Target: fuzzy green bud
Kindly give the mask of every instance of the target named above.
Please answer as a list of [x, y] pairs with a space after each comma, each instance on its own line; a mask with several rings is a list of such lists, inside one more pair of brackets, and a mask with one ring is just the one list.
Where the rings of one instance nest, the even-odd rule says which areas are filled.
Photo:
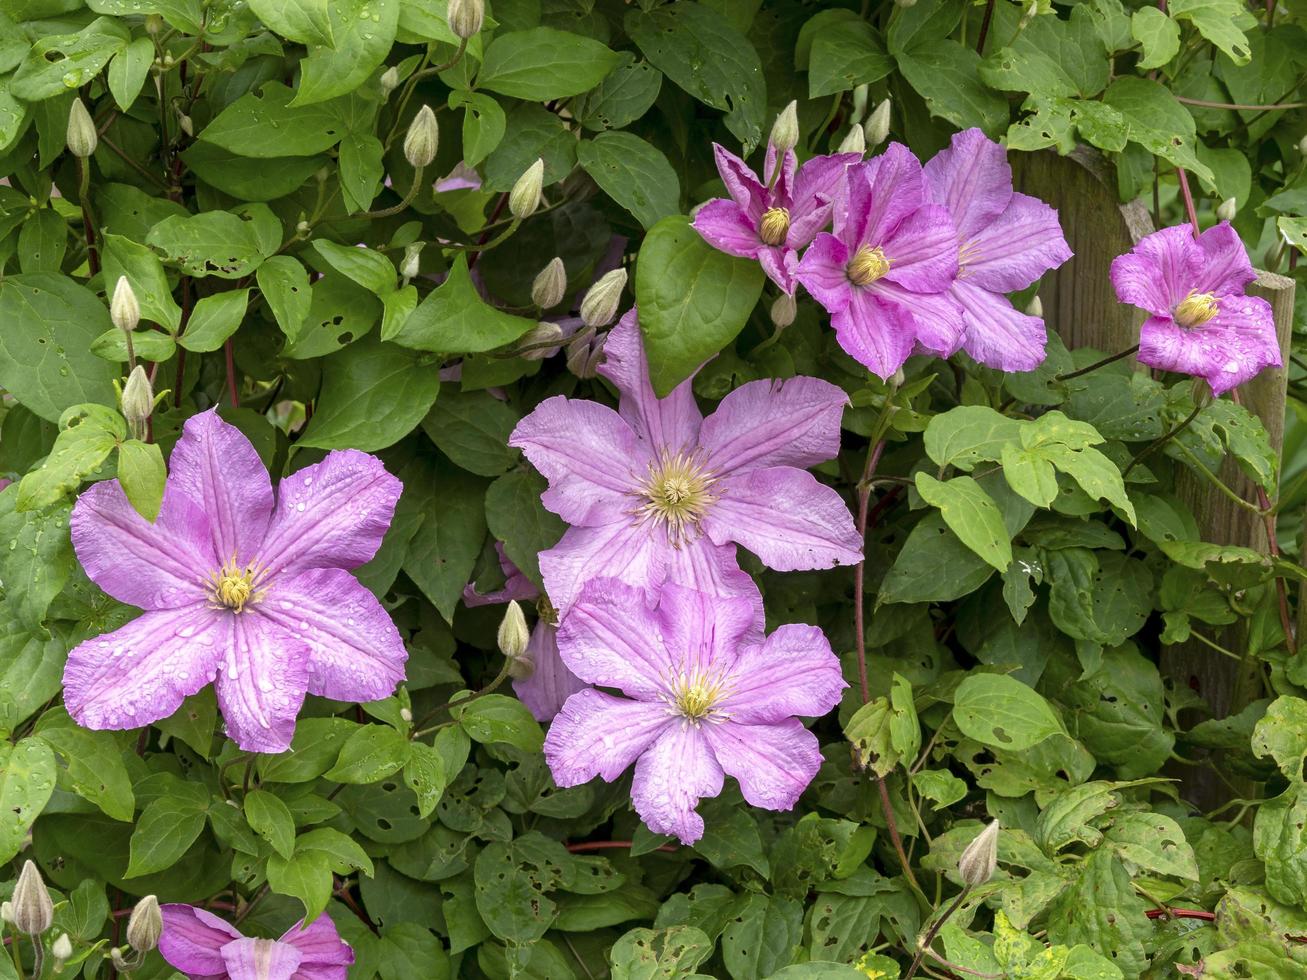
[[540, 322], [523, 336], [519, 342], [520, 356], [527, 360], [542, 360], [549, 355], [563, 339], [563, 330], [558, 324], [551, 322]]
[[158, 14], [148, 14], [145, 19], [144, 26], [147, 33], [153, 37], [158, 35], [162, 30], [164, 26], [164, 21], [162, 16]]
[[513, 217], [522, 220], [534, 213], [540, 204], [543, 182], [544, 164], [542, 159], [537, 159], [522, 174], [511, 189], [509, 199], [509, 210]]
[[1043, 306], [1040, 297], [1036, 294], [1027, 305], [1025, 309], [1025, 313], [1030, 316], [1038, 318], [1043, 318]]
[[406, 281], [416, 277], [419, 273], [420, 267], [420, 256], [425, 243], [421, 242], [415, 242], [406, 246], [400, 268], [401, 275]]
[[562, 259], [556, 256], [538, 273], [532, 284], [531, 295], [533, 303], [542, 310], [550, 309], [561, 303], [565, 295], [567, 286], [567, 275]]
[[129, 918], [126, 931], [126, 939], [129, 946], [138, 953], [147, 953], [157, 947], [163, 928], [163, 923], [159, 903], [155, 895], [147, 895], [136, 903]]
[[868, 149], [874, 149], [888, 137], [890, 127], [891, 101], [887, 97], [878, 104], [864, 125], [865, 142]]
[[50, 928], [53, 918], [53, 903], [47, 888], [35, 863], [28, 859], [24, 864], [14, 889], [12, 897], [13, 922], [18, 930], [31, 936], [40, 936]]
[[530, 639], [530, 632], [520, 605], [515, 601], [510, 601], [507, 605], [497, 633], [497, 643], [502, 654], [510, 660], [518, 660], [524, 656]]
[[851, 112], [849, 121], [855, 124], [861, 121], [866, 111], [869, 94], [869, 86], [866, 82], [855, 87], [853, 91]]
[[783, 329], [791, 325], [795, 321], [797, 306], [794, 296], [782, 293], [772, 304], [770, 308], [770, 317], [774, 325], [779, 329]]
[[480, 31], [484, 20], [484, 0], [450, 0], [447, 10], [447, 22], [452, 34], [463, 40], [469, 39]]
[[770, 134], [769, 141], [780, 153], [795, 149], [800, 136], [797, 114], [797, 101], [791, 101], [778, 115], [774, 123]]
[[140, 310], [139, 303], [130, 282], [126, 276], [120, 276], [116, 282], [110, 303], [111, 320], [117, 328], [127, 333], [134, 331], [140, 320]]
[[1000, 828], [999, 821], [995, 820], [983, 829], [964, 850], [958, 861], [959, 876], [967, 887], [976, 887], [988, 881], [996, 871], [997, 847]]
[[80, 98], [75, 98], [71, 104], [68, 117], [66, 139], [68, 149], [74, 156], [84, 159], [91, 156], [96, 150], [98, 143], [98, 136], [94, 122], [85, 105]]
[[580, 317], [585, 326], [595, 328], [605, 326], [616, 318], [622, 292], [627, 282], [628, 274], [626, 270], [620, 268], [607, 273], [592, 285], [583, 298], [580, 305]]
[[52, 945], [50, 951], [56, 965], [56, 971], [72, 956], [73, 950], [72, 944], [70, 938], [67, 933], [61, 933]]
[[400, 83], [399, 73], [397, 67], [391, 66], [380, 76], [379, 83], [382, 91], [383, 97], [388, 97]]
[[856, 153], [860, 155], [864, 154], [866, 149], [866, 140], [863, 126], [855, 124], [850, 129], [838, 147], [836, 152], [843, 153]]
[[403, 145], [404, 156], [413, 168], [423, 168], [431, 164], [437, 153], [439, 133], [437, 121], [434, 113], [429, 106], [424, 104], [410, 123]]
[[136, 438], [141, 438], [146, 429], [146, 423], [152, 414], [154, 402], [154, 393], [148, 375], [143, 367], [139, 364], [133, 368], [123, 389], [121, 401], [122, 413]]
[[1237, 201], [1235, 197], [1229, 197], [1222, 201], [1216, 210], [1216, 215], [1219, 220], [1228, 222], [1233, 221], [1237, 213]]
[[5, 901], [0, 904], [0, 921], [7, 924], [13, 924], [13, 907], [11, 901]]

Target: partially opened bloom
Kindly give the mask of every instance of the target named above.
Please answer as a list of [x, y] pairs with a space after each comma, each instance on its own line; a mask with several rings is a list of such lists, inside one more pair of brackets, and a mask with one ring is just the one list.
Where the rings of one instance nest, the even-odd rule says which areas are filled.
[[562, 658], [577, 675], [592, 684], [619, 689], [625, 698], [588, 688], [570, 697], [548, 732], [543, 750], [556, 782], [564, 787], [582, 784], [597, 776], [611, 782], [634, 764], [633, 804], [651, 831], [674, 835], [687, 845], [701, 838], [705, 823], [695, 810], [698, 800], [720, 794], [726, 774], [736, 778], [748, 803], [771, 810], [791, 809], [822, 763], [818, 740], [795, 716], [822, 716], [838, 703], [845, 685], [838, 662], [821, 630], [809, 625], [783, 625], [764, 640], [757, 610], [748, 599], [715, 596], [673, 585], [664, 588], [657, 609], [646, 605], [641, 591], [610, 579], [592, 580], [559, 629]]
[[1195, 238], [1189, 225], [1166, 228], [1145, 237], [1131, 251], [1114, 259], [1110, 273], [1119, 300], [1152, 313], [1141, 329], [1138, 361], [1149, 366], [1204, 378], [1218, 395], [1253, 378], [1264, 368], [1282, 365], [1272, 310], [1266, 299], [1244, 295], [1245, 286], [1256, 278], [1243, 243], [1228, 222], [1221, 222]]
[[202, 909], [182, 904], [168, 904], [161, 907], [164, 925], [158, 948], [164, 960], [191, 980], [345, 980], [349, 967], [354, 961], [353, 949], [341, 939], [333, 922], [327, 915], [321, 915], [306, 927], [299, 921], [276, 940], [246, 937], [224, 920]]
[[750, 382], [730, 392], [706, 421], [698, 410], [688, 379], [661, 400], [654, 396], [634, 309], [608, 334], [601, 371], [621, 392], [617, 412], [597, 402], [556, 396], [545, 401], [519, 423], [510, 440], [550, 482], [542, 503], [572, 526], [556, 546], [540, 554], [540, 565], [548, 597], [564, 618], [586, 580], [607, 575], [647, 589], [652, 597], [665, 580], [722, 594], [747, 595], [760, 602], [756, 585], [737, 565], [736, 543], [754, 552], [768, 567], [779, 570], [816, 569], [857, 562], [862, 548], [850, 514], [838, 492], [816, 480], [806, 469], [837, 454], [845, 392], [824, 380], [804, 377]]
[[963, 334], [962, 310], [948, 293], [958, 270], [958, 242], [953, 224], [945, 208], [929, 202], [921, 165], [905, 146], [893, 142], [883, 154], [849, 169], [847, 195], [834, 210], [834, 233], [819, 234], [798, 265], [797, 279], [829, 311], [839, 344], [851, 356], [883, 379], [889, 378], [915, 350], [948, 357], [957, 349]]
[[714, 143], [716, 165], [730, 197], [708, 201], [697, 213], [692, 224], [705, 240], [718, 249], [732, 255], [756, 259], [770, 279], [788, 294], [794, 293], [798, 253], [830, 222], [833, 198], [847, 168], [861, 159], [861, 153], [843, 153], [814, 157], [796, 169], [796, 157], [791, 149], [779, 155], [780, 172], [773, 177], [779, 157], [775, 147], [768, 145], [764, 177], [761, 181], [743, 160]]
[[83, 642], [70, 653], [64, 673], [65, 704], [77, 723], [92, 729], [132, 729], [172, 715], [186, 697], [214, 682], [230, 738], [247, 751], [278, 752], [288, 748], [305, 692], [341, 700], [369, 701], [388, 696], [403, 678], [406, 652], [398, 631], [378, 601], [349, 572], [373, 557], [390, 523], [402, 487], [374, 456], [352, 450], [338, 451], [284, 479], [275, 494], [267, 471], [246, 436], [211, 411], [189, 418], [173, 452], [159, 517], [152, 525], [133, 509], [117, 480], [97, 483], [80, 496], [71, 516], [71, 536], [78, 558], [89, 577], [112, 597], [148, 611], [116, 631]]
[[587, 686], [569, 670], [560, 657], [557, 641], [557, 612], [540, 595], [539, 590], [506, 556], [501, 543], [496, 542], [496, 548], [506, 579], [504, 588], [492, 593], [479, 594], [471, 583], [464, 590], [464, 602], [468, 607], [519, 600], [536, 602], [539, 615], [526, 649], [525, 658], [531, 665], [530, 676], [513, 679], [513, 688], [518, 697], [538, 721], [544, 722], [553, 719], [570, 695]]
[[1056, 210], [1038, 199], [1013, 191], [1012, 176], [1004, 148], [974, 128], [954, 135], [950, 146], [925, 164], [924, 171], [932, 199], [947, 208], [959, 233], [959, 270], [949, 292], [962, 309], [965, 327], [961, 348], [978, 362], [1006, 371], [1030, 371], [1044, 360], [1047, 337], [1043, 320], [1015, 310], [1005, 294], [1026, 288], [1073, 255], [1061, 231]]

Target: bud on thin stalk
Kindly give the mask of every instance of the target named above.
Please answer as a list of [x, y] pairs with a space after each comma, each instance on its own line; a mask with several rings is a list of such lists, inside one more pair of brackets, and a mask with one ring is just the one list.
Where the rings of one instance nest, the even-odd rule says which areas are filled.
[[73, 950], [72, 944], [70, 938], [67, 933], [61, 933], [51, 946], [51, 954], [55, 961], [55, 967], [56, 971], [60, 970], [65, 961], [71, 957]]
[[124, 387], [122, 397], [122, 414], [129, 424], [135, 438], [142, 439], [147, 430], [147, 423], [153, 411], [154, 394], [148, 375], [142, 365], [136, 365], [132, 370]]
[[484, 18], [484, 0], [450, 0], [447, 11], [447, 22], [452, 33], [463, 41], [469, 39], [480, 31]]
[[95, 151], [98, 144], [98, 135], [93, 121], [85, 105], [80, 98], [76, 98], [70, 107], [67, 125], [66, 139], [68, 150], [75, 156], [81, 159], [89, 158]]
[[1043, 319], [1043, 306], [1040, 298], [1037, 293], [1030, 301], [1026, 307], [1025, 313], [1030, 316]]
[[497, 633], [497, 643], [502, 654], [511, 661], [521, 659], [525, 654], [531, 636], [523, 613], [519, 604], [515, 601], [510, 601], [507, 605]]
[[787, 327], [793, 323], [796, 316], [797, 305], [794, 296], [787, 294], [780, 294], [772, 304], [770, 310], [770, 316], [773, 323], [779, 330]]
[[1000, 828], [1000, 822], [995, 820], [985, 827], [972, 841], [963, 852], [958, 861], [958, 870], [963, 883], [971, 889], [986, 882], [994, 875], [997, 865], [997, 847]]
[[435, 115], [429, 106], [424, 104], [410, 123], [403, 145], [404, 155], [409, 164], [416, 169], [425, 168], [434, 160], [438, 147], [439, 130]]
[[404, 256], [401, 263], [400, 272], [406, 284], [410, 280], [416, 277], [420, 270], [420, 256], [425, 243], [421, 242], [414, 242], [405, 247]]
[[27, 859], [22, 869], [12, 894], [13, 923], [22, 932], [32, 936], [42, 935], [51, 927], [53, 916], [53, 904], [47, 888], [35, 863]]
[[163, 927], [163, 922], [160, 908], [156, 895], [147, 895], [136, 904], [130, 915], [126, 931], [127, 944], [138, 953], [147, 953], [158, 946]]
[[561, 303], [565, 295], [567, 286], [567, 277], [565, 268], [561, 258], [556, 256], [538, 273], [532, 284], [531, 295], [533, 303], [542, 310], [550, 309]]
[[544, 166], [542, 159], [536, 159], [516, 181], [509, 195], [509, 210], [513, 217], [522, 220], [534, 213], [539, 205], [542, 191]]
[[792, 101], [778, 114], [771, 131], [769, 141], [779, 152], [783, 153], [794, 149], [798, 142], [800, 136], [797, 115], [797, 101]]
[[1216, 210], [1216, 215], [1219, 220], [1228, 222], [1233, 221], [1237, 213], [1237, 201], [1235, 197], [1229, 197], [1222, 201]]
[[851, 112], [849, 121], [854, 124], [858, 124], [862, 120], [867, 108], [869, 92], [869, 86], [866, 82], [855, 87], [853, 91]]
[[391, 66], [380, 76], [379, 83], [384, 97], [388, 97], [400, 83], [399, 73], [396, 66]]
[[595, 328], [605, 326], [616, 318], [622, 292], [627, 282], [628, 274], [626, 270], [620, 268], [607, 273], [592, 285], [583, 298], [580, 307], [580, 317], [585, 326]]
[[0, 920], [7, 924], [12, 924], [14, 920], [13, 917], [13, 907], [11, 901], [5, 901], [0, 904]]
[[529, 360], [542, 360], [555, 351], [563, 339], [563, 330], [558, 324], [551, 322], [539, 322], [536, 327], [527, 332], [519, 341], [518, 348], [519, 356]]
[[1304, 135], [1297, 144], [1299, 152], [1304, 156], [1307, 156], [1307, 135]]
[[864, 134], [868, 149], [874, 149], [887, 138], [890, 128], [891, 100], [887, 98], [879, 103], [868, 119], [864, 126]]
[[860, 155], [864, 154], [866, 149], [866, 140], [863, 126], [855, 124], [850, 129], [837, 148], [838, 153], [856, 153]]
[[118, 329], [130, 334], [139, 325], [140, 315], [139, 303], [130, 282], [126, 276], [120, 276], [115, 285], [110, 304], [111, 320]]

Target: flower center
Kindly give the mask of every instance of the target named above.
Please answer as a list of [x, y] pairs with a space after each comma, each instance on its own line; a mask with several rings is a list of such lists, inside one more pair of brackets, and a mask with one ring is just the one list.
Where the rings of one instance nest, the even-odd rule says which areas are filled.
[[878, 280], [887, 274], [890, 268], [890, 262], [885, 255], [882, 248], [878, 246], [874, 248], [864, 245], [859, 247], [846, 267], [847, 278], [854, 286], [866, 286]]
[[239, 614], [247, 603], [257, 603], [262, 599], [267, 590], [258, 588], [258, 584], [266, 572], [257, 561], [253, 561], [243, 568], [237, 567], [235, 555], [210, 575], [210, 598], [215, 607], [230, 609]]
[[1199, 293], [1191, 291], [1174, 309], [1174, 317], [1177, 323], [1186, 328], [1202, 325], [1216, 316], [1219, 311], [1219, 300], [1211, 293]]
[[790, 212], [784, 207], [772, 207], [765, 211], [762, 216], [759, 227], [759, 236], [764, 243], [770, 246], [778, 246], [783, 244], [787, 237], [790, 226]]
[[692, 723], [697, 725], [700, 721], [712, 720], [721, 713], [714, 707], [725, 695], [724, 686], [720, 680], [709, 676], [700, 671], [696, 670], [688, 674], [683, 672], [676, 677], [671, 685], [670, 702], [673, 711]]
[[707, 473], [695, 456], [679, 453], [650, 463], [648, 475], [637, 491], [644, 501], [636, 513], [643, 519], [650, 519], [665, 526], [669, 537], [678, 542], [698, 523], [716, 498], [711, 489], [717, 479]]

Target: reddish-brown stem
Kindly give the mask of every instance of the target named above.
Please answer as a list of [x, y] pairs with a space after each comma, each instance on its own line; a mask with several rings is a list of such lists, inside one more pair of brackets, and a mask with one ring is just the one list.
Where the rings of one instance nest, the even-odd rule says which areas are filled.
[[[491, 228], [499, 218], [510, 197], [509, 193], [503, 193], [497, 202], [483, 232], [477, 242], [478, 246], [483, 245], [489, 240], [491, 233]], [[469, 270], [474, 267], [481, 253], [479, 250], [471, 250], [468, 259], [468, 266]]]
[[[861, 699], [864, 704], [868, 702], [870, 697], [866, 660], [864, 628], [864, 583], [865, 557], [856, 564], [854, 574], [854, 590], [855, 646]], [[870, 447], [857, 490], [858, 507], [857, 526], [859, 537], [865, 551], [866, 530], [868, 523], [871, 488], [870, 482], [884, 449], [885, 443], [883, 437]]]
[[229, 397], [233, 408], [239, 408], [239, 402], [235, 371], [232, 341], [229, 337], [224, 344], [224, 352], [226, 367], [226, 375]]
[[978, 36], [976, 49], [977, 53], [983, 57], [985, 44], [991, 23], [996, 0], [987, 0], [984, 14]]
[[1187, 214], [1196, 238], [1200, 235], [1200, 228], [1192, 195], [1184, 168], [1177, 167], [1176, 170]]
[[[183, 275], [181, 279], [182, 301], [179, 325], [177, 333], [178, 338], [185, 331], [192, 311], [192, 291], [190, 277]], [[174, 388], [174, 407], [180, 409], [182, 402], [182, 393], [185, 368], [185, 359], [186, 351], [185, 347], [177, 346], [177, 367]]]
[[[572, 853], [580, 853], [616, 849], [628, 849], [633, 847], [633, 841], [627, 841], [615, 840], [613, 841], [590, 841], [567, 844], [566, 849]], [[680, 849], [676, 846], [669, 844], [663, 844], [654, 849], [659, 852], [674, 853]]]

